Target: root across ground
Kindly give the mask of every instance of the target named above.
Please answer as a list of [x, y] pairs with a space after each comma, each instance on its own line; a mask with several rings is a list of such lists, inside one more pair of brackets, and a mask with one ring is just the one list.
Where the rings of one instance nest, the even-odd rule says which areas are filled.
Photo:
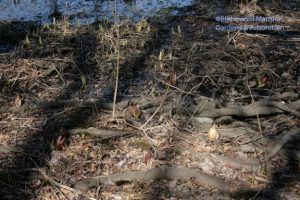
[[[125, 21], [119, 24], [113, 24], [105, 20], [86, 27], [70, 27], [65, 21], [49, 26], [38, 27], [23, 38], [13, 52], [2, 53], [0, 64], [0, 134], [0, 171], [1, 199], [192, 199], [296, 199], [300, 198], [299, 171], [300, 106], [299, 101], [299, 19], [299, 12], [279, 9], [277, 4], [258, 3], [259, 8], [253, 8], [257, 15], [282, 16], [289, 27], [285, 32], [221, 32], [211, 28], [219, 24], [213, 19], [217, 15], [218, 5], [205, 1], [181, 12], [180, 16], [165, 16], [161, 18], [144, 19], [135, 24]], [[195, 119], [209, 118], [213, 122], [208, 130], [197, 128]], [[235, 3], [227, 8], [230, 15], [240, 15]], [[118, 67], [119, 73], [117, 92], [115, 86]]]

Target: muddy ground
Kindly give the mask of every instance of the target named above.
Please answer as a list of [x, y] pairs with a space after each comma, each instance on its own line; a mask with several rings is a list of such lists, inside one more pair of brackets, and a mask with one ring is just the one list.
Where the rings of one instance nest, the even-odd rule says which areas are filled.
[[[21, 27], [15, 23], [1, 22], [1, 39], [6, 42], [0, 55], [0, 158], [0, 199], [300, 199], [299, 169], [300, 151], [299, 147], [300, 131], [300, 59], [299, 52], [300, 44], [299, 29], [300, 15], [296, 0], [284, 4], [274, 1], [248, 5], [217, 3], [213, 1], [202, 1], [193, 6], [182, 9], [179, 16], [166, 15], [142, 20], [135, 24], [125, 21], [117, 25], [105, 20], [86, 26], [70, 26], [66, 19], [51, 25], [28, 25]], [[285, 26], [285, 31], [217, 31], [214, 26], [227, 24], [214, 20], [218, 14], [237, 16], [255, 15], [283, 18], [274, 24]], [[241, 23], [229, 23], [236, 26]]]

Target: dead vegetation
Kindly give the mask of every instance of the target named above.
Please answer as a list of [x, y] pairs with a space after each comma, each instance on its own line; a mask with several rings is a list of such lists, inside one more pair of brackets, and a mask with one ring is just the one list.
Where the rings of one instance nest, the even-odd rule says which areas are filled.
[[[84, 27], [72, 27], [65, 21], [37, 28], [25, 36], [13, 52], [0, 54], [0, 93], [0, 142], [0, 182], [2, 189], [0, 194], [2, 199], [100, 199], [271, 199], [287, 197], [291, 199], [299, 197], [299, 137], [300, 133], [299, 68], [299, 29], [299, 21], [289, 22], [292, 27], [284, 32], [221, 32], [214, 29], [216, 5], [212, 3], [198, 3], [190, 10], [182, 12], [182, 16], [145, 20], [132, 24], [126, 21], [119, 24], [113, 24], [106, 20]], [[282, 15], [289, 18], [275, 6], [265, 8], [258, 2], [255, 12], [260, 15], [268, 8], [268, 15]]]

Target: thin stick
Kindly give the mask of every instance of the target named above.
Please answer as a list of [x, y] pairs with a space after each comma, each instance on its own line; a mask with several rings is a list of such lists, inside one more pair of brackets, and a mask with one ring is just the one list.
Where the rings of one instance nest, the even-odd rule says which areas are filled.
[[42, 175], [45, 180], [50, 182], [51, 183], [56, 187], [59, 187], [57, 188], [60, 193], [67, 199], [65, 195], [58, 189], [61, 188], [62, 188], [70, 191], [76, 194], [81, 195], [90, 200], [95, 200], [95, 198], [89, 197], [84, 194], [80, 191], [76, 189], [74, 189], [68, 186], [62, 184], [56, 181], [49, 176], [47, 174], [45, 170], [45, 169], [39, 167], [35, 161], [33, 160], [32, 160], [35, 165], [36, 165], [37, 169], [38, 172]]
[[120, 59], [120, 49], [119, 32], [119, 26], [117, 26], [116, 34], [117, 36], [117, 64], [115, 84], [114, 98], [113, 103], [113, 118], [115, 118], [116, 102], [118, 87], [119, 79], [119, 75]]
[[[260, 137], [263, 138], [263, 133], [261, 125], [261, 123], [257, 108], [257, 104], [255, 100], [254, 99], [251, 89], [249, 85], [248, 78], [249, 73], [248, 72], [248, 68], [246, 65], [246, 69], [247, 75], [246, 73], [247, 79], [247, 81], [246, 82], [249, 93], [251, 97], [251, 99], [255, 106], [254, 107], [256, 114], [257, 121], [260, 134]], [[265, 156], [267, 156], [267, 151], [265, 145], [262, 147], [264, 148]]]

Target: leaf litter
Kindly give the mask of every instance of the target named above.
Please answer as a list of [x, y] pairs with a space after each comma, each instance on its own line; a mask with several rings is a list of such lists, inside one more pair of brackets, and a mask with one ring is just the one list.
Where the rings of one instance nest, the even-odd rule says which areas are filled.
[[[33, 199], [76, 199], [128, 199], [246, 199], [250, 198], [297, 197], [300, 191], [296, 176], [299, 171], [299, 102], [299, 44], [294, 42], [298, 36], [291, 35], [288, 39], [279, 34], [237, 32], [225, 34], [208, 28], [217, 24], [211, 18], [217, 5], [208, 2], [196, 4], [191, 10], [183, 11], [181, 16], [144, 20], [136, 24], [125, 21], [117, 25], [105, 20], [93, 25], [73, 28], [62, 21], [48, 27], [40, 27], [26, 35], [13, 52], [1, 55], [0, 109], [1, 127], [1, 182], [4, 199], [26, 197]], [[115, 118], [112, 118], [112, 103], [116, 73], [115, 68], [119, 56], [120, 75]], [[198, 129], [192, 123], [194, 117], [209, 117], [215, 121], [210, 131]], [[260, 15], [265, 4], [259, 4], [261, 8], [254, 11]], [[273, 7], [272, 14], [285, 14]], [[292, 29], [300, 22], [289, 22]], [[287, 30], [287, 35], [291, 33], [296, 30]]]

